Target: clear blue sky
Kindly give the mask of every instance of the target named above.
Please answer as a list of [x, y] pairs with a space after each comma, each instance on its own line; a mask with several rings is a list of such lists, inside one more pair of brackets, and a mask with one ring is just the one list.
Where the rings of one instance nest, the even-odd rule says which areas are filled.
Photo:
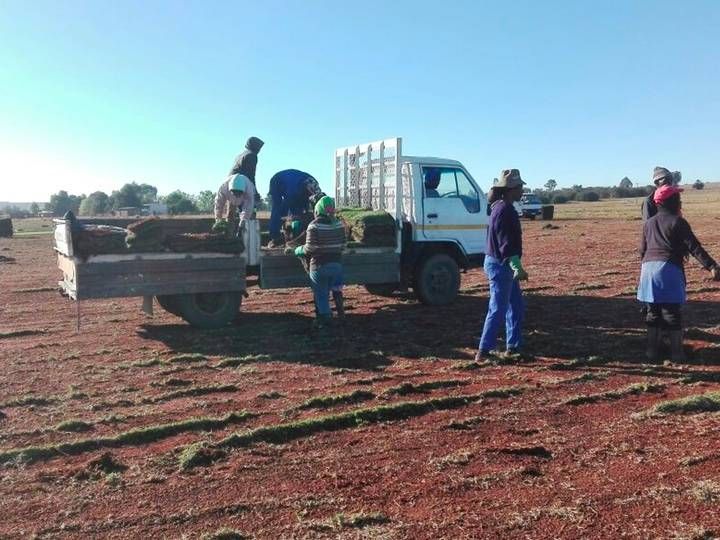
[[332, 185], [332, 157], [335, 147], [402, 135], [406, 153], [460, 159], [483, 188], [503, 168], [518, 167], [533, 188], [554, 177], [561, 186], [616, 184], [624, 175], [646, 184], [656, 163], [683, 172], [684, 180], [720, 178], [718, 135], [720, 125], [720, 1], [692, 1], [434, 1], [350, 2], [302, 0], [235, 2], [142, 1], [0, 1], [0, 200], [42, 201], [61, 188], [76, 193], [117, 189], [126, 181], [152, 182], [164, 194], [178, 188], [190, 192], [217, 188], [250, 134], [266, 140], [258, 165], [259, 187], [266, 194], [269, 176], [283, 168], [300, 168], [314, 174], [327, 189]]

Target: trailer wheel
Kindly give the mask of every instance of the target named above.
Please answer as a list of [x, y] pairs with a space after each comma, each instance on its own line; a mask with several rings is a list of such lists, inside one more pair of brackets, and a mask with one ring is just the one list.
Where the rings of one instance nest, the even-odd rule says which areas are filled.
[[238, 292], [231, 292], [201, 293], [180, 295], [181, 317], [191, 325], [199, 328], [208, 329], [220, 328], [229, 324], [236, 318], [242, 301], [242, 294]]
[[182, 317], [181, 295], [161, 295], [156, 297], [157, 301], [164, 310], [170, 313], [179, 317]]
[[415, 276], [415, 284], [414, 289], [421, 302], [428, 305], [445, 305], [450, 303], [456, 298], [460, 285], [460, 274], [458, 264], [450, 255], [439, 253], [429, 257], [422, 262]]
[[398, 290], [399, 284], [395, 283], [381, 284], [366, 284], [365, 288], [370, 294], [383, 297], [391, 297]]

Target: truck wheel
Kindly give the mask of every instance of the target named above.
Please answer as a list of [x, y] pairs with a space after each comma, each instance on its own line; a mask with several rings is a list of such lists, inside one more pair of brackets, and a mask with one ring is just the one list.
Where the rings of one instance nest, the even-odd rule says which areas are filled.
[[383, 297], [391, 297], [397, 290], [400, 284], [394, 283], [390, 283], [388, 284], [366, 284], [365, 288], [370, 294]]
[[181, 295], [161, 295], [155, 297], [158, 302], [163, 309], [168, 312], [179, 317], [182, 317], [182, 311], [180, 299]]
[[234, 320], [238, 313], [242, 299], [241, 292], [231, 292], [203, 293], [180, 295], [181, 315], [183, 319], [193, 326], [204, 329], [212, 329], [226, 326]]
[[422, 303], [429, 305], [445, 305], [451, 303], [457, 295], [460, 285], [460, 274], [457, 262], [450, 256], [446, 254], [434, 254], [422, 262], [415, 277], [415, 291]]

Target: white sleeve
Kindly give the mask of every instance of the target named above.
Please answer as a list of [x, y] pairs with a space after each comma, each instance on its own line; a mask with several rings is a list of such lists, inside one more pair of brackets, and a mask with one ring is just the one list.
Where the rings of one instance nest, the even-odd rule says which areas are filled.
[[255, 188], [252, 182], [247, 182], [246, 189], [245, 193], [243, 194], [242, 203], [240, 209], [240, 220], [244, 220], [250, 218], [252, 215], [255, 199]]
[[225, 181], [220, 187], [215, 197], [215, 201], [214, 212], [216, 220], [221, 219], [227, 218], [226, 211], [228, 199], [227, 189], [223, 189], [227, 187], [227, 183]]

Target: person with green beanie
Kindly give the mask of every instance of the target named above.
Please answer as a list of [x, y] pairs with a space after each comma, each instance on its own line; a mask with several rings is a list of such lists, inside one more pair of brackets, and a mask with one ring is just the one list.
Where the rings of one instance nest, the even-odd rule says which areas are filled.
[[299, 257], [305, 257], [309, 261], [308, 270], [313, 290], [316, 310], [316, 327], [321, 328], [327, 325], [332, 318], [329, 301], [331, 290], [338, 314], [341, 318], [344, 314], [342, 287], [342, 278], [343, 270], [341, 261], [342, 253], [346, 243], [345, 228], [341, 221], [335, 217], [335, 204], [334, 199], [328, 196], [324, 196], [316, 204], [314, 208], [315, 219], [309, 224], [306, 234], [306, 243], [294, 249], [294, 254]]

